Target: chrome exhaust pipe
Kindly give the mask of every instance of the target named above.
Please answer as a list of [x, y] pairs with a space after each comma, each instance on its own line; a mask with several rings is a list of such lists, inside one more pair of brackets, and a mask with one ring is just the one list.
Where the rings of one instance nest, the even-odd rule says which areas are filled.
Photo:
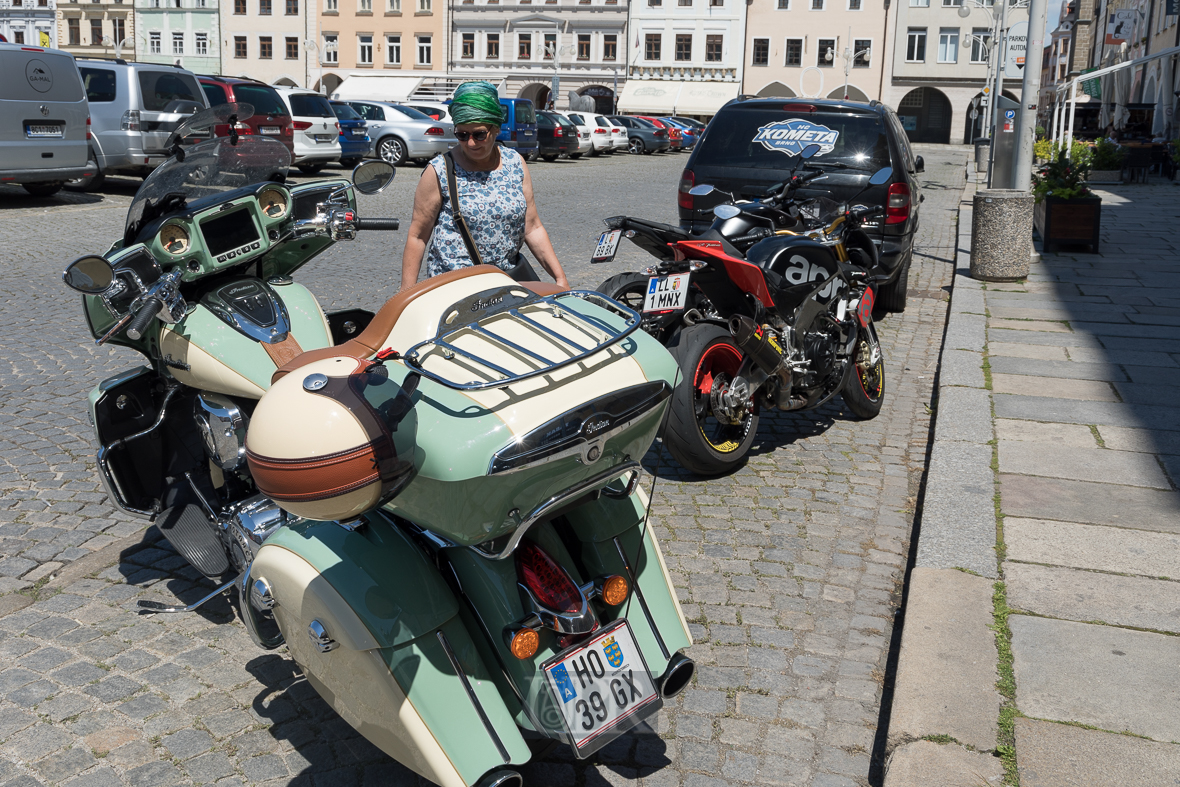
[[661, 697], [665, 700], [673, 698], [688, 686], [695, 672], [695, 662], [681, 653], [677, 653], [672, 657], [664, 674], [658, 681], [658, 689]]
[[523, 779], [521, 775], [515, 771], [504, 769], [496, 769], [481, 778], [475, 787], [523, 787]]

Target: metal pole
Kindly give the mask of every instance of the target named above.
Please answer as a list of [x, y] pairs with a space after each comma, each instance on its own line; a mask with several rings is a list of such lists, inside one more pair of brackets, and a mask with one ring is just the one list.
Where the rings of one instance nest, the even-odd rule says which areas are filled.
[[1072, 159], [1072, 146], [1075, 114], [1077, 101], [1077, 92], [1078, 82], [1076, 78], [1072, 83], [1071, 88], [1070, 107], [1069, 111], [1068, 128], [1065, 139], [1065, 149], [1067, 158]]
[[1054, 98], [1052, 124], [1051, 144], [1055, 146], [1059, 138], [1061, 114], [1061, 100], [1060, 91], [1054, 91]]
[[556, 110], [557, 100], [560, 88], [559, 63], [560, 41], [560, 35], [561, 33], [560, 20], [555, 23], [555, 40], [553, 56], [555, 69], [553, 79], [551, 100], [554, 110]]
[[1037, 108], [1043, 52], [1043, 39], [1046, 22], [1046, 0], [1030, 0], [1028, 30], [1026, 37], [1026, 52], [1020, 104], [1017, 114], [1017, 145], [1013, 176], [1013, 187], [1022, 190], [1030, 190], [1033, 161], [1033, 149], [1037, 119]]
[[988, 187], [991, 188], [994, 175], [994, 164], [998, 139], [1000, 111], [999, 106], [1002, 93], [1005, 62], [1006, 13], [1009, 0], [999, 0], [1002, 6], [996, 43], [997, 49], [997, 58], [992, 100], [992, 124], [990, 136], [991, 141], [989, 150]]

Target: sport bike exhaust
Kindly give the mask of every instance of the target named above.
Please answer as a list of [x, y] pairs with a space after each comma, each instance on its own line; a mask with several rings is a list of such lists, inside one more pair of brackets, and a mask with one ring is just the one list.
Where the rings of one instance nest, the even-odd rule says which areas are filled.
[[791, 374], [789, 369], [784, 362], [783, 352], [775, 336], [746, 316], [738, 315], [730, 318], [728, 326], [735, 343], [749, 356], [755, 365], [769, 376], [778, 376], [782, 382], [789, 387]]

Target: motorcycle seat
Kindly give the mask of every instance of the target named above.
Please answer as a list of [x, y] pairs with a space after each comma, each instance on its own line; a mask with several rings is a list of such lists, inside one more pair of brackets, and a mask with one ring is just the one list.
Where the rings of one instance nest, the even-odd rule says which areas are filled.
[[[443, 310], [458, 299], [494, 287], [512, 284], [513, 280], [496, 266], [478, 265], [447, 272], [420, 282], [401, 291], [386, 301], [366, 328], [355, 337], [339, 345], [305, 351], [276, 369], [271, 379], [271, 385], [287, 374], [303, 366], [326, 358], [350, 356], [363, 360], [388, 347], [404, 352], [417, 343], [431, 337]], [[520, 286], [542, 296], [564, 292], [565, 288], [546, 282], [518, 282]], [[455, 288], [440, 299], [423, 298], [439, 289], [463, 281], [465, 286]]]

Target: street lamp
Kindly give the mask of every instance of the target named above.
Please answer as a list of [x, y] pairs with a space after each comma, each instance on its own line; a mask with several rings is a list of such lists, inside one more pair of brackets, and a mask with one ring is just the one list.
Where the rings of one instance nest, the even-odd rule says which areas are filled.
[[[843, 99], [847, 101], [848, 95], [848, 88], [851, 68], [856, 59], [862, 56], [870, 54], [872, 48], [868, 48], [855, 52], [850, 44], [851, 40], [851, 29], [849, 26], [845, 49], [839, 55], [844, 62], [844, 72], [845, 78], [843, 95]], [[824, 55], [827, 62], [833, 62], [836, 53], [832, 47], [829, 47]]]

